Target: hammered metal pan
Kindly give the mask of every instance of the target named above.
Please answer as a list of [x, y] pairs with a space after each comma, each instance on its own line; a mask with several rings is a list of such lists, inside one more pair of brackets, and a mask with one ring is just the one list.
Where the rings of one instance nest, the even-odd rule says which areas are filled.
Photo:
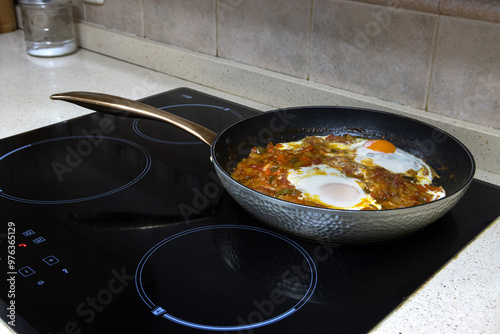
[[[85, 92], [70, 92], [52, 95], [51, 99], [68, 101], [93, 110], [116, 115], [153, 119], [170, 123], [191, 133], [211, 147], [211, 157], [217, 174], [229, 194], [249, 213], [261, 221], [281, 231], [305, 238], [323, 242], [356, 243], [379, 242], [398, 238], [414, 233], [435, 221], [445, 214], [458, 202], [472, 182], [475, 171], [474, 158], [468, 149], [455, 138], [437, 128], [413, 119], [381, 111], [346, 107], [303, 107], [275, 110], [241, 120], [217, 134], [191, 121], [136, 101], [105, 94]], [[412, 207], [377, 211], [339, 210], [312, 207], [289, 202], [262, 194], [242, 185], [231, 178], [230, 173], [239, 161], [249, 153], [252, 147], [265, 145], [269, 142], [277, 143], [298, 140], [308, 136], [329, 134], [343, 135], [348, 134], [370, 138], [384, 138], [400, 148], [423, 159], [438, 171], [440, 178], [437, 183], [445, 188], [447, 196], [436, 201]]]

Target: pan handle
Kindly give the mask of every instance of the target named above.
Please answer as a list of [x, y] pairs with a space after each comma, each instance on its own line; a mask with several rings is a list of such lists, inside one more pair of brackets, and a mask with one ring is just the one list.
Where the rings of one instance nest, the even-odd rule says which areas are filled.
[[69, 92], [50, 95], [51, 100], [61, 100], [73, 103], [86, 108], [97, 111], [118, 116], [127, 117], [145, 118], [167, 122], [188, 132], [195, 136], [210, 146], [218, 134], [198, 124], [178, 116], [154, 107], [147, 105], [143, 103], [117, 96], [107, 94], [90, 92], [74, 91], [76, 92]]

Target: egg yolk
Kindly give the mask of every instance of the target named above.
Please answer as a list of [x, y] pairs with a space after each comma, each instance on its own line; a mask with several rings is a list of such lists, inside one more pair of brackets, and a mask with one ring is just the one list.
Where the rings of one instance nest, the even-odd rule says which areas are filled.
[[387, 153], [393, 153], [396, 151], [396, 147], [391, 143], [385, 140], [372, 140], [367, 142], [364, 146], [369, 149], [380, 152]]

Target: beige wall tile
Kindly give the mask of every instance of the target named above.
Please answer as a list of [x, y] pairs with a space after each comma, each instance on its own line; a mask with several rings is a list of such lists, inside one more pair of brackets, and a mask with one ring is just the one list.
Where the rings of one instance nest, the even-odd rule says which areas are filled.
[[496, 22], [500, 22], [500, 1], [496, 0], [440, 0], [439, 8], [441, 13], [447, 15], [465, 17], [476, 19], [486, 20]]
[[136, 35], [142, 37], [144, 36], [143, 27], [143, 19], [142, 0], [106, 0], [103, 5], [85, 4], [87, 21], [120, 31]]
[[216, 0], [144, 0], [145, 30], [146, 37], [151, 39], [196, 51], [212, 55], [216, 55]]
[[350, 0], [352, 1], [356, 1], [387, 6], [410, 9], [427, 12], [434, 13], [439, 13], [439, 4], [441, 0]]
[[312, 81], [419, 108], [425, 108], [430, 76], [433, 46], [437, 21], [437, 15], [349, 1], [315, 0], [314, 23], [310, 77]]
[[311, 1], [301, 0], [254, 0], [250, 1], [240, 0], [220, 0], [218, 4], [218, 55], [224, 58], [301, 78], [307, 78], [311, 23]]
[[429, 111], [475, 123], [500, 129], [500, 25], [495, 23], [443, 16], [440, 20], [438, 41], [428, 108]]
[[496, 22], [500, 22], [500, 0], [349, 0], [351, 1], [355, 1], [381, 5], [409, 9], [433, 13], [437, 13], [454, 16], [465, 17]]

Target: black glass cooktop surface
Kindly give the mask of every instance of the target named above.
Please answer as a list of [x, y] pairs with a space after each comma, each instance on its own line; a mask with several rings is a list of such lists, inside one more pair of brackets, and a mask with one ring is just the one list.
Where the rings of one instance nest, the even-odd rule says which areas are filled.
[[[0, 204], [3, 222], [1, 263], [6, 276], [1, 282], [1, 318], [19, 333], [191, 333], [214, 332], [263, 333], [364, 333], [370, 330], [457, 253], [500, 214], [499, 187], [475, 180], [459, 204], [443, 218], [415, 234], [392, 242], [362, 245], [325, 244], [302, 240], [276, 231], [249, 216], [222, 188], [212, 167], [208, 146], [173, 126], [155, 121], [115, 117], [95, 113], [2, 140], [0, 140]], [[149, 104], [183, 116], [218, 132], [235, 122], [256, 113], [253, 109], [185, 88], [180, 88], [142, 100]]]

